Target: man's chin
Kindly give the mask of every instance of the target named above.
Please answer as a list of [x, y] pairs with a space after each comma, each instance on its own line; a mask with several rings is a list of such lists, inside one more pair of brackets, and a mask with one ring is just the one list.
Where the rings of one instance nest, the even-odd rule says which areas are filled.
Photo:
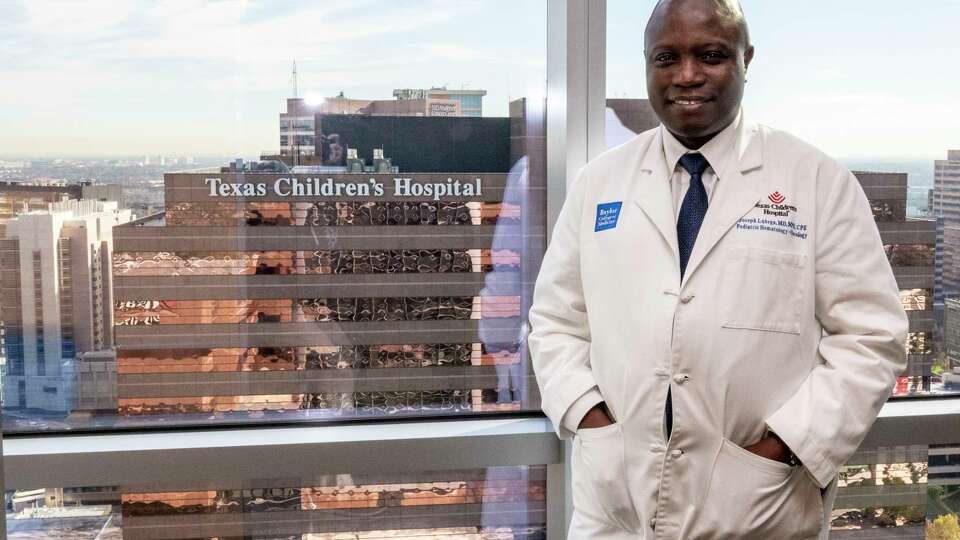
[[706, 137], [716, 132], [712, 129], [713, 124], [668, 123], [664, 123], [672, 134], [679, 138], [686, 139], [696, 139]]

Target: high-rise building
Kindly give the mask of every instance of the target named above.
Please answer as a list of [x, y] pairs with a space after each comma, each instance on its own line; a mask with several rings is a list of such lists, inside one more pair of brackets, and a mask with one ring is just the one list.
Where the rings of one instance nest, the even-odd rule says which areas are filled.
[[314, 138], [314, 116], [317, 109], [311, 105], [303, 98], [289, 98], [286, 103], [287, 110], [279, 114], [280, 142], [280, 152], [282, 156], [291, 156], [293, 164], [299, 164], [300, 156], [310, 156], [315, 155]]
[[[521, 99], [510, 108], [517, 118], [494, 119], [493, 129], [481, 130], [483, 118], [388, 118], [370, 115], [316, 115], [370, 124], [372, 131], [356, 125], [358, 132], [380, 134], [371, 158], [399, 165], [399, 173], [331, 165], [295, 168], [289, 172], [244, 169], [164, 175], [166, 211], [162, 223], [133, 223], [117, 229], [114, 258], [118, 412], [130, 421], [159, 414], [206, 419], [211, 413], [228, 416], [309, 414], [313, 416], [452, 414], [537, 409], [540, 403], [523, 344], [525, 303], [544, 247], [545, 179], [543, 132]], [[390, 143], [401, 138], [421, 141], [402, 157], [409, 162], [420, 154], [440, 156], [427, 173], [402, 164], [389, 153]], [[474, 132], [482, 137], [444, 153], [437, 138], [454, 138], [445, 123], [458, 127], [461, 120], [475, 123]], [[367, 162], [371, 156], [353, 155], [341, 148], [349, 162]]]
[[131, 220], [130, 210], [119, 210], [116, 201], [68, 200], [50, 204], [48, 209], [22, 214], [6, 222], [0, 245], [0, 295], [6, 338], [4, 345], [8, 364], [3, 379], [5, 407], [9, 409], [23, 408], [69, 412], [75, 399], [74, 378], [75, 357], [80, 353], [107, 349], [112, 346], [111, 248], [113, 228]]
[[909, 331], [907, 343], [908, 366], [895, 393], [903, 393], [929, 390], [934, 358], [933, 351], [934, 328], [933, 313], [933, 278], [936, 232], [936, 223], [932, 220], [915, 220], [906, 218], [908, 176], [904, 173], [854, 172], [864, 190], [871, 205], [881, 238], [900, 290], [900, 297], [909, 319]]
[[[359, 99], [346, 97], [343, 93], [314, 103], [299, 97], [287, 99], [287, 110], [280, 114], [280, 158], [291, 165], [318, 165], [314, 156], [321, 154], [315, 146], [315, 115], [337, 115], [439, 117], [482, 117], [482, 98], [487, 92], [483, 90], [450, 90], [433, 88], [426, 90], [394, 90], [394, 100]], [[264, 153], [264, 160], [270, 154]]]
[[960, 296], [960, 150], [949, 150], [946, 160], [936, 160], [934, 168], [934, 190], [931, 209], [933, 216], [937, 221], [937, 240], [935, 274], [935, 305], [938, 327], [944, 327], [944, 303], [947, 298]]

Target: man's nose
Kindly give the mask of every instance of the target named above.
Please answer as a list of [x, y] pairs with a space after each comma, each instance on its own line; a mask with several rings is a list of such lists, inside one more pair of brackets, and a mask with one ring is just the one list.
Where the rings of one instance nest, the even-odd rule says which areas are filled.
[[705, 76], [700, 64], [693, 58], [685, 58], [681, 60], [678, 71], [675, 78], [675, 84], [686, 87], [699, 86], [705, 82]]

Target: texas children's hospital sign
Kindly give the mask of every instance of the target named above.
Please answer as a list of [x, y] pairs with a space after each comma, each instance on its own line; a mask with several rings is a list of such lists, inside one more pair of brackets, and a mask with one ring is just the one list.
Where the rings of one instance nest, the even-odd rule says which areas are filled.
[[[338, 180], [331, 178], [315, 178], [281, 177], [269, 182], [254, 182], [232, 183], [219, 178], [205, 178], [204, 183], [208, 188], [210, 197], [263, 197], [269, 195], [281, 197], [375, 197], [385, 196], [388, 185], [372, 177], [366, 182], [357, 182]], [[398, 197], [431, 198], [436, 201], [446, 197], [474, 197], [482, 195], [482, 180], [478, 177], [470, 181], [463, 181], [451, 178], [437, 182], [416, 182], [410, 178], [393, 178], [391, 187], [393, 196]]]

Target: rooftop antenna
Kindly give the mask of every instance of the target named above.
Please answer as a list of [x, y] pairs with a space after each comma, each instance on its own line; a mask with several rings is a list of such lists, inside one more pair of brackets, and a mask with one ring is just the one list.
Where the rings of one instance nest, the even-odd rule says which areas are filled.
[[293, 87], [293, 98], [299, 98], [298, 85], [298, 75], [296, 62], [294, 59], [293, 65], [292, 74], [291, 78]]

